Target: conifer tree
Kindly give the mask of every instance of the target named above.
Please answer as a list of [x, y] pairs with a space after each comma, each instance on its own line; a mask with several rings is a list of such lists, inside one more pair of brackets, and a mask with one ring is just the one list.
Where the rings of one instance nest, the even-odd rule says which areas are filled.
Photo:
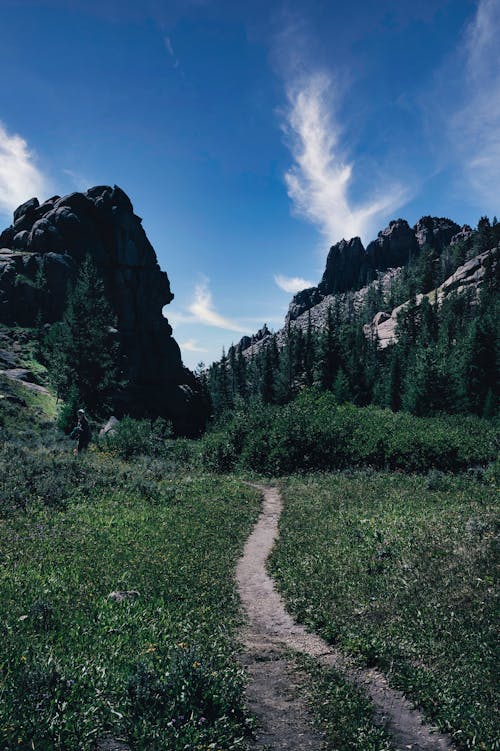
[[273, 402], [274, 392], [275, 370], [273, 360], [273, 353], [271, 348], [268, 344], [264, 349], [263, 353], [262, 370], [260, 389], [261, 398], [264, 403], [269, 403]]
[[308, 319], [304, 345], [304, 381], [306, 386], [312, 386], [314, 378], [314, 368], [315, 352], [313, 335], [312, 330], [311, 314], [309, 309], [308, 314]]
[[334, 321], [334, 314], [333, 309], [329, 307], [327, 313], [326, 323], [324, 331], [319, 336], [319, 340], [317, 349], [318, 353], [317, 368], [317, 377], [321, 388], [325, 390], [332, 390], [334, 379], [337, 371], [340, 365], [340, 355], [337, 331]]
[[87, 256], [80, 269], [74, 287], [69, 290], [67, 304], [62, 321], [53, 325], [44, 343], [44, 354], [50, 377], [57, 390], [58, 396], [67, 397], [72, 387], [77, 390], [80, 400], [92, 411], [98, 410], [106, 405], [111, 397], [117, 393], [124, 384], [119, 365], [119, 346], [115, 336], [116, 330], [116, 319], [105, 296], [104, 285], [90, 256]]
[[337, 372], [333, 386], [333, 393], [338, 404], [342, 404], [349, 401], [351, 394], [348, 379], [342, 367]]

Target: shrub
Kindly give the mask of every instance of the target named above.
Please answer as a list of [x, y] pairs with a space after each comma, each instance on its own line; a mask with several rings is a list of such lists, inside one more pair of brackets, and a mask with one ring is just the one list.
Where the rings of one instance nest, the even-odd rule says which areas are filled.
[[401, 470], [408, 472], [426, 472], [432, 469], [443, 471], [461, 471], [472, 465], [483, 466], [494, 460], [498, 450], [498, 433], [491, 424], [476, 417], [447, 416], [422, 418], [375, 407], [358, 408], [350, 404], [339, 405], [332, 394], [309, 389], [304, 391], [292, 402], [283, 406], [251, 405], [247, 411], [239, 411], [203, 438], [201, 456], [204, 465], [214, 471], [223, 472], [232, 470], [236, 466], [269, 474], [284, 474], [314, 470], [335, 470], [354, 465]]
[[172, 424], [160, 417], [153, 422], [144, 419], [140, 420], [125, 416], [111, 433], [102, 440], [102, 445], [126, 459], [140, 454], [158, 456], [165, 454], [165, 441], [172, 436]]

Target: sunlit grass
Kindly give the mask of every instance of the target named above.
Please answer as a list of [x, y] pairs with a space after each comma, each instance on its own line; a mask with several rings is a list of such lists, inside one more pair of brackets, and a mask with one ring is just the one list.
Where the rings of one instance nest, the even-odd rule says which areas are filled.
[[498, 568], [498, 520], [494, 487], [468, 478], [441, 476], [424, 477], [360, 472], [291, 479], [284, 483], [285, 511], [281, 524], [281, 535], [270, 566], [292, 612], [303, 622], [365, 664], [378, 666], [388, 674], [390, 681], [418, 701], [428, 716], [453, 735], [459, 747], [489, 750], [500, 748], [495, 658], [498, 608], [494, 585]]

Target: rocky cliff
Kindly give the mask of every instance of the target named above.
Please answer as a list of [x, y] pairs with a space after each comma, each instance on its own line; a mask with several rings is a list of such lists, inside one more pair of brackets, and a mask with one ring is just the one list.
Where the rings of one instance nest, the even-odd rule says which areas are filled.
[[[474, 257], [461, 266], [437, 288], [426, 294], [418, 294], [415, 298], [415, 304], [420, 305], [425, 296], [433, 304], [439, 304], [451, 293], [461, 294], [468, 290], [472, 291], [476, 295], [484, 279], [488, 265], [496, 262], [497, 250], [492, 249]], [[409, 304], [408, 300], [390, 311], [380, 311], [375, 315], [370, 323], [364, 326], [364, 332], [367, 337], [377, 341], [379, 349], [383, 349], [396, 342], [396, 329], [399, 315]]]
[[180, 432], [195, 433], [205, 420], [205, 408], [194, 375], [183, 366], [180, 352], [167, 319], [163, 317], [162, 310], [173, 298], [167, 274], [159, 268], [155, 252], [127, 195], [117, 186], [96, 186], [83, 193], [73, 193], [64, 197], [55, 196], [41, 204], [35, 197], [15, 210], [13, 224], [0, 234], [0, 322], [9, 325], [34, 326], [41, 309], [46, 323], [57, 321], [63, 314], [68, 283], [75, 278], [79, 266], [86, 255], [90, 254], [103, 279], [107, 296], [118, 320], [118, 334], [128, 385], [120, 411], [138, 415], [161, 415], [172, 419]]
[[361, 289], [377, 277], [378, 273], [403, 266], [413, 257], [419, 254], [422, 248], [427, 246], [439, 251], [445, 246], [453, 243], [454, 238], [464, 239], [471, 230], [466, 225], [462, 228], [450, 219], [426, 216], [421, 219], [411, 228], [405, 219], [392, 220], [365, 249], [359, 237], [341, 241], [330, 248], [324, 273], [318, 286], [301, 291], [295, 295], [289, 307], [288, 318], [293, 320], [331, 294]]
[[[386, 295], [410, 259], [417, 257], [426, 247], [440, 253], [444, 248], [469, 241], [474, 231], [467, 225], [461, 227], [450, 219], [426, 216], [421, 219], [412, 227], [403, 219], [392, 220], [365, 249], [359, 237], [341, 241], [330, 248], [324, 273], [318, 286], [305, 289], [295, 294], [289, 306], [284, 328], [276, 332], [276, 342], [278, 347], [284, 346], [287, 337], [286, 325], [301, 328], [305, 333], [310, 321], [313, 329], [320, 330], [324, 327], [329, 308], [337, 308], [343, 320], [352, 320], [362, 308], [372, 289]], [[482, 282], [487, 264], [497, 251], [492, 249], [469, 260], [455, 271], [440, 287], [428, 295], [439, 303], [452, 291], [460, 293], [467, 289], [478, 289]], [[393, 310], [379, 311], [365, 328], [365, 336], [378, 339], [381, 348], [394, 342], [397, 316], [407, 303], [403, 303]], [[243, 338], [236, 348], [248, 357], [255, 355], [271, 341], [271, 333], [263, 328], [258, 335]], [[421, 293], [417, 298], [417, 302], [424, 298]]]

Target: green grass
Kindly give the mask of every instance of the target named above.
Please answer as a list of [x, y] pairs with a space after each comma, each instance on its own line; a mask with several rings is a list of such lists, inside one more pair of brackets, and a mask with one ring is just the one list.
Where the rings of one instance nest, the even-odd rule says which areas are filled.
[[[95, 740], [108, 734], [128, 740], [134, 749], [240, 749], [248, 729], [242, 694], [243, 677], [234, 660], [234, 638], [239, 619], [233, 567], [258, 511], [256, 492], [231, 479], [163, 474], [160, 462], [144, 481], [145, 465], [113, 463], [118, 480], [113, 488], [108, 457], [92, 456], [81, 464], [88, 476], [82, 484], [84, 498], [77, 490], [61, 510], [37, 503], [0, 520], [0, 748], [53, 751], [95, 748]], [[115, 590], [137, 590], [140, 596], [117, 603], [107, 596]], [[92, 491], [93, 481], [104, 472], [104, 480]]]
[[[59, 406], [55, 397], [50, 393], [39, 392], [32, 390], [15, 380], [0, 375], [0, 395], [7, 396], [7, 399], [0, 399], [0, 428], [7, 430], [11, 427], [16, 434], [25, 427], [39, 431], [40, 423], [44, 421], [53, 421], [58, 414]], [[23, 407], [19, 409], [19, 404], [9, 403], [9, 397], [15, 397]]]
[[459, 747], [491, 751], [500, 748], [496, 674], [496, 657], [498, 605], [494, 586], [498, 565], [498, 516], [495, 509], [495, 488], [473, 479], [432, 474], [428, 477], [359, 472], [288, 479], [284, 482], [285, 510], [281, 523], [281, 536], [271, 560], [271, 569], [289, 606], [298, 619], [365, 664], [379, 666], [389, 677], [391, 683], [416, 700], [429, 718], [451, 734]]
[[308, 699], [309, 707], [318, 728], [324, 735], [324, 751], [387, 751], [394, 749], [387, 731], [375, 723], [373, 706], [361, 689], [346, 681], [336, 669], [323, 667], [311, 658], [301, 656], [297, 658], [298, 667], [306, 673]]

